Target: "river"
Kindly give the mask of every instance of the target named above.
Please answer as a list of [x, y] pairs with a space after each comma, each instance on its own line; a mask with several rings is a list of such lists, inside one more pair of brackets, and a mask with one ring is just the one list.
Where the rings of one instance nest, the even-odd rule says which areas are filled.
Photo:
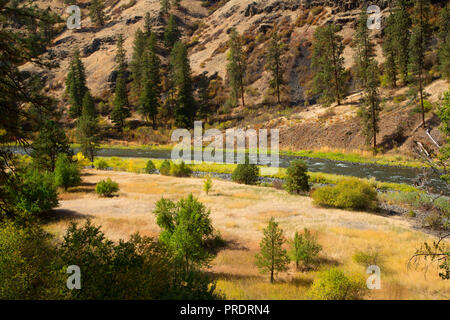
[[[415, 184], [417, 177], [421, 174], [423, 169], [408, 167], [397, 167], [373, 164], [355, 163], [313, 158], [306, 158], [295, 156], [288, 156], [280, 155], [280, 167], [287, 168], [292, 160], [302, 159], [308, 164], [308, 171], [327, 173], [364, 178], [374, 178], [379, 181], [386, 182], [402, 183], [411, 185]], [[149, 149], [134, 149], [112, 148], [98, 149], [97, 156], [106, 157], [146, 158], [161, 159], [171, 159], [171, 150]], [[442, 192], [448, 196], [450, 194], [443, 181], [436, 175], [432, 176], [430, 185], [436, 193]], [[28, 151], [21, 147], [9, 147], [10, 150], [20, 154], [24, 154]]]

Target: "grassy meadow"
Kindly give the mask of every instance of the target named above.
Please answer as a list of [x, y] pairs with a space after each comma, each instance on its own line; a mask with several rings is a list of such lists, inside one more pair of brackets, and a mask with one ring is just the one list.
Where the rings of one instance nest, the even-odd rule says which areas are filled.
[[[408, 265], [408, 260], [424, 241], [432, 241], [433, 237], [412, 228], [412, 221], [405, 217], [387, 216], [371, 213], [320, 208], [314, 205], [311, 198], [291, 195], [282, 190], [257, 186], [248, 186], [214, 179], [212, 189], [207, 196], [203, 190], [203, 178], [181, 178], [116, 171], [83, 170], [83, 184], [60, 194], [60, 206], [44, 225], [47, 230], [60, 237], [70, 222], [91, 219], [96, 225], [100, 225], [108, 237], [116, 241], [128, 237], [135, 232], [156, 237], [160, 231], [156, 224], [153, 212], [156, 202], [162, 197], [176, 201], [192, 192], [210, 210], [213, 225], [227, 242], [227, 246], [219, 252], [206, 271], [216, 280], [218, 290], [229, 299], [308, 299], [307, 292], [319, 271], [335, 266], [349, 274], [366, 278], [366, 267], [355, 262], [353, 256], [359, 252], [376, 252], [378, 256], [376, 263], [381, 267], [381, 290], [370, 290], [367, 299], [450, 299], [450, 288], [446, 282], [438, 278], [436, 266], [430, 265], [426, 274], [422, 264], [416, 268]], [[278, 275], [274, 284], [270, 284], [268, 276], [260, 274], [254, 263], [263, 229], [273, 216], [284, 231], [286, 238], [291, 239], [295, 231], [301, 231], [306, 227], [313, 231], [323, 249], [319, 256], [319, 262], [311, 271], [297, 272], [292, 263], [289, 270]], [[108, 177], [119, 183], [120, 190], [118, 196], [113, 198], [99, 198], [95, 193], [95, 183]], [[136, 169], [140, 168], [142, 159], [126, 163]]]

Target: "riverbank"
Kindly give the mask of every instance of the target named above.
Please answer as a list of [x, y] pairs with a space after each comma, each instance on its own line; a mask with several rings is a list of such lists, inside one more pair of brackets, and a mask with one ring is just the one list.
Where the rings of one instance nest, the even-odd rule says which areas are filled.
[[[148, 160], [152, 160], [152, 161], [158, 169], [164, 160], [160, 159], [136, 158], [103, 157], [97, 157], [97, 161], [93, 164], [95, 165], [100, 159], [106, 161], [107, 166], [112, 170], [119, 171], [124, 171], [138, 173], [143, 173]], [[237, 165], [235, 164], [224, 164], [206, 163], [204, 162], [199, 164], [189, 164], [190, 168], [195, 172], [209, 173], [230, 174], [233, 172]], [[346, 176], [326, 173], [312, 172], [307, 172], [310, 178], [310, 182], [314, 184], [335, 184], [343, 179], [349, 178]], [[387, 190], [407, 192], [417, 192], [418, 189], [409, 185], [400, 183], [382, 182], [371, 179], [359, 179], [373, 182], [377, 189], [387, 191]], [[261, 172], [260, 176], [264, 177], [282, 179], [286, 178], [286, 168], [278, 168], [276, 173], [264, 172], [267, 167], [259, 166]]]
[[[343, 150], [325, 148], [318, 150], [280, 150], [280, 155], [287, 156], [293, 156], [314, 159], [320, 159], [360, 164], [373, 164], [386, 166], [399, 167], [426, 168], [428, 165], [405, 155], [399, 154], [384, 154], [374, 155], [368, 151], [355, 150], [352, 152], [347, 152]], [[155, 145], [113, 144], [100, 144], [99, 148], [106, 149], [137, 150], [170, 151], [175, 146], [171, 145]], [[72, 144], [71, 148], [79, 148], [80, 144]], [[217, 150], [223, 152], [226, 150]], [[248, 148], [245, 152], [249, 152]]]

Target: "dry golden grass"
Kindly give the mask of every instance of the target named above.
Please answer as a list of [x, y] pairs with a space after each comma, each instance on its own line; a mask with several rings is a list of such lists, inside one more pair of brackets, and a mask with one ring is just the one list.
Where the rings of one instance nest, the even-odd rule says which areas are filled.
[[[180, 178], [120, 172], [103, 172], [88, 169], [83, 177], [83, 185], [60, 195], [61, 205], [55, 213], [55, 218], [47, 223], [47, 229], [60, 237], [70, 221], [82, 221], [89, 218], [96, 224], [100, 225], [109, 238], [116, 240], [127, 237], [136, 232], [151, 236], [158, 236], [159, 230], [152, 213], [156, 203], [162, 196], [176, 201], [191, 192], [211, 210], [211, 217], [214, 225], [229, 243], [225, 250], [220, 251], [208, 270], [217, 281], [217, 288], [231, 299], [307, 299], [306, 293], [318, 271], [335, 265], [347, 272], [365, 275], [365, 268], [353, 261], [352, 256], [358, 251], [376, 251], [380, 254], [381, 281], [382, 289], [370, 291], [369, 299], [450, 299], [450, 288], [449, 283], [438, 278], [435, 265], [431, 267], [426, 276], [421, 269], [407, 269], [408, 259], [424, 241], [431, 241], [432, 237], [413, 229], [409, 220], [398, 217], [387, 217], [369, 213], [319, 208], [315, 207], [310, 198], [290, 195], [281, 190], [236, 184], [214, 179], [214, 193], [207, 196], [203, 191], [203, 179]], [[279, 274], [274, 285], [269, 284], [267, 275], [261, 275], [254, 264], [254, 257], [258, 249], [263, 229], [271, 217], [275, 218], [284, 230], [287, 238], [292, 238], [295, 231], [300, 231], [307, 227], [317, 234], [319, 243], [323, 246], [320, 263], [315, 270], [303, 273], [296, 271], [292, 264], [288, 272]], [[99, 198], [93, 191], [95, 183], [109, 176], [120, 184], [120, 196], [109, 199]]]

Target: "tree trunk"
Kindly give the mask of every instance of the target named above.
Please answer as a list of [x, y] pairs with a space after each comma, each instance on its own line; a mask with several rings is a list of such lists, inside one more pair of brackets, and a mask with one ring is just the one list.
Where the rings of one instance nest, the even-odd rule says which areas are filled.
[[423, 86], [422, 81], [421, 70], [419, 70], [419, 87], [420, 99], [422, 114], [422, 125], [424, 129], [425, 127], [425, 112], [423, 96]]
[[337, 63], [336, 59], [335, 46], [334, 39], [332, 39], [332, 48], [334, 72], [335, 83], [336, 97], [337, 101], [337, 105], [341, 105], [339, 90], [338, 76]]
[[374, 101], [372, 104], [372, 116], [373, 134], [374, 150], [374, 154], [376, 151], [377, 144], [376, 135], [376, 123], [375, 114], [375, 110]]

